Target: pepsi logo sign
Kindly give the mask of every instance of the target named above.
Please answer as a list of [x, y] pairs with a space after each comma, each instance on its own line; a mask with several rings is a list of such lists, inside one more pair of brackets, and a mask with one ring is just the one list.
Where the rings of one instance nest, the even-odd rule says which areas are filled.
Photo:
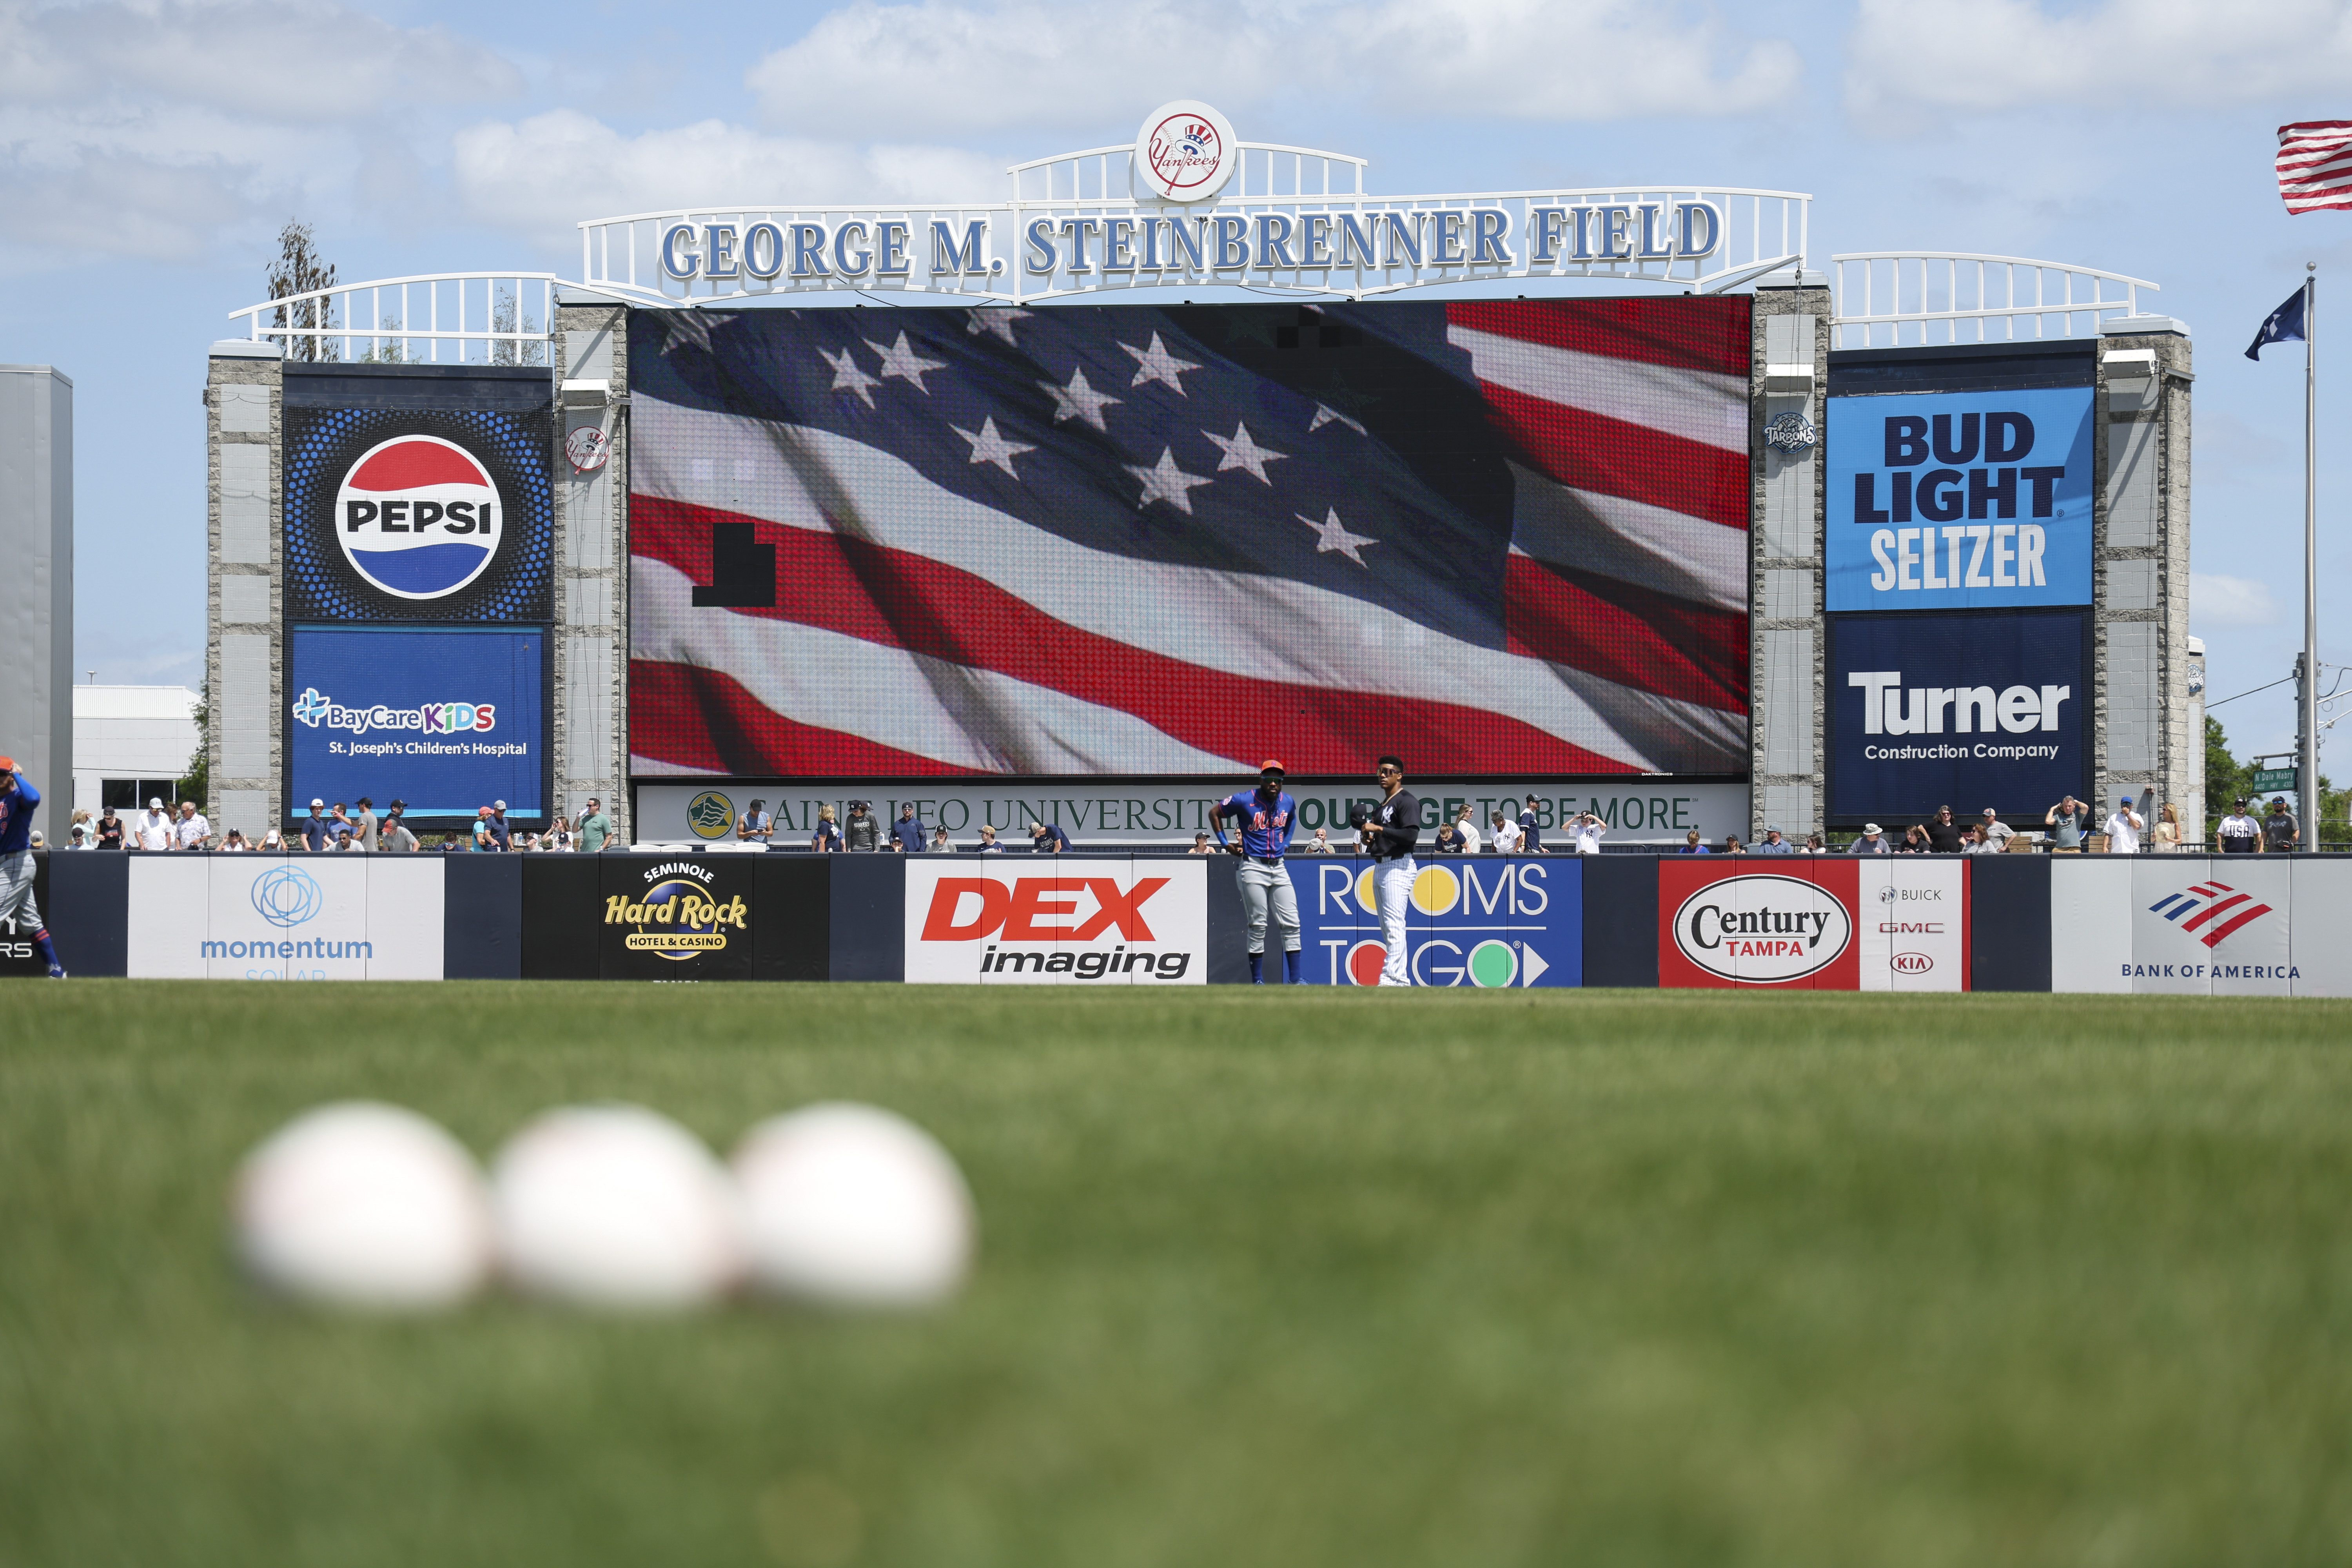
[[346, 559], [363, 579], [384, 593], [407, 600], [431, 600], [455, 594], [477, 580], [493, 561], [502, 537], [503, 510], [499, 494], [482, 463], [463, 447], [439, 437], [413, 433], [381, 443], [361, 456], [341, 481], [336, 501], [337, 536]]

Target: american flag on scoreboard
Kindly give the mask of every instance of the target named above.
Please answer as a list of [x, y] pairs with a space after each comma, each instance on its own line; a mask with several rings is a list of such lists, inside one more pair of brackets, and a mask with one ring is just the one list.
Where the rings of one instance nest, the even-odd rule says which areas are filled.
[[2292, 123], [2280, 127], [2276, 170], [2282, 196], [2290, 215], [2327, 208], [2352, 208], [2352, 120]]
[[1737, 299], [1297, 306], [636, 312], [631, 341], [631, 763], [636, 774], [1223, 773], [1278, 753], [1297, 773], [1357, 773], [1381, 751], [1401, 751], [1418, 773], [1738, 772], [1747, 769], [1749, 300]]

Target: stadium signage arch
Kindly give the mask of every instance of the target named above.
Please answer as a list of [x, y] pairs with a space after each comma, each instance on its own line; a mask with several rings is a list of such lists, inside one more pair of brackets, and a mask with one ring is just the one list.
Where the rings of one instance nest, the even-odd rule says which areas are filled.
[[1802, 262], [1811, 197], [1798, 193], [1672, 184], [1376, 197], [1364, 189], [1365, 160], [1339, 153], [1243, 140], [1213, 105], [1182, 99], [1147, 114], [1133, 144], [1080, 150], [1011, 166], [1012, 200], [908, 206], [749, 205], [632, 215], [583, 221], [583, 275], [588, 284], [672, 303], [850, 289], [906, 289], [1021, 300], [1154, 286], [1240, 282], [1359, 296], [1471, 279], [1601, 278], [1711, 293]]

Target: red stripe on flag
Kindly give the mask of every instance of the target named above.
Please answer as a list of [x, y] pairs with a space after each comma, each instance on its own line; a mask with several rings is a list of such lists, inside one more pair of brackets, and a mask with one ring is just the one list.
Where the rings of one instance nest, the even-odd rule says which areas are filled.
[[1570, 571], [1515, 552], [1507, 561], [1505, 614], [1511, 651], [1591, 673], [1643, 690], [1738, 714], [1748, 711], [1748, 618], [1742, 614], [1716, 611], [1606, 577]]
[[982, 578], [907, 552], [644, 495], [631, 496], [632, 552], [663, 562], [696, 581], [709, 575], [712, 521], [752, 521], [758, 541], [777, 548], [777, 602], [774, 607], [719, 612], [793, 622], [1000, 674], [1135, 716], [1184, 743], [1223, 757], [1263, 753], [1272, 733], [1280, 734], [1287, 763], [1299, 772], [1356, 773], [1402, 732], [1424, 737], [1413, 765], [1422, 772], [1635, 772], [1637, 768], [1475, 705], [1475, 693], [1461, 704], [1251, 679], [1168, 658], [1069, 626]]
[[1480, 383], [1493, 418], [1522, 448], [1533, 465], [1562, 485], [1631, 500], [1740, 530], [1746, 529], [1751, 495], [1748, 456], [1679, 438], [1645, 426], [1543, 401], [1491, 383]]
[[769, 710], [726, 672], [697, 667], [632, 658], [630, 666], [630, 747], [633, 754], [709, 773], [739, 775], [842, 773], [891, 776], [971, 775], [977, 772], [885, 746], [846, 732], [811, 726]]
[[1594, 300], [1566, 301], [1454, 301], [1446, 306], [1448, 322], [1557, 348], [1653, 364], [1732, 375], [1746, 383], [1751, 368], [1751, 301], [1744, 296], [1727, 296], [1706, 300]]

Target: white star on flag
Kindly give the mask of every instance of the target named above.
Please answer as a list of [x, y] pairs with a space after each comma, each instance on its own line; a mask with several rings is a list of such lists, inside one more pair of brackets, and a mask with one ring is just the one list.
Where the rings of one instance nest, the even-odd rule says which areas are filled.
[[665, 358], [680, 348], [691, 346], [708, 353], [713, 351], [709, 336], [712, 329], [724, 326], [734, 319], [733, 313], [707, 312], [690, 309], [681, 309], [670, 312], [667, 323], [667, 336], [661, 353]]
[[844, 348], [837, 358], [820, 347], [816, 352], [834, 371], [831, 391], [848, 390], [855, 394], [870, 408], [876, 406], [869, 389], [879, 384], [877, 380], [863, 372], [856, 363], [851, 351]]
[[1172, 456], [1172, 448], [1163, 447], [1163, 457], [1152, 468], [1121, 465], [1141, 481], [1143, 489], [1138, 505], [1139, 510], [1157, 500], [1165, 500], [1188, 515], [1192, 512], [1189, 499], [1189, 489], [1213, 483], [1210, 478], [1187, 474], [1177, 466]]
[[994, 426], [992, 416], [984, 417], [982, 428], [978, 435], [950, 424], [950, 428], [972, 446], [970, 462], [994, 464], [1017, 479], [1018, 476], [1012, 460], [1015, 455], [1035, 450], [1033, 446], [1010, 442], [1001, 436]]
[[1036, 383], [1053, 396], [1056, 405], [1055, 423], [1076, 418], [1108, 434], [1102, 409], [1124, 400], [1092, 390], [1080, 365], [1075, 369], [1072, 380], [1066, 388], [1048, 381]]
[[1012, 322], [1031, 316], [1033, 312], [1011, 307], [982, 307], [968, 309], [967, 332], [975, 335], [987, 334], [999, 337], [1010, 346], [1018, 347], [1012, 330]]
[[1380, 542], [1373, 536], [1354, 534], [1346, 530], [1333, 507], [1328, 510], [1328, 521], [1320, 523], [1301, 514], [1294, 514], [1297, 520], [1318, 533], [1317, 550], [1318, 553], [1332, 552], [1341, 552], [1351, 562], [1360, 566], [1367, 566], [1358, 552], [1359, 547]]
[[1287, 455], [1257, 446], [1244, 423], [1238, 423], [1234, 437], [1225, 437], [1205, 429], [1202, 434], [1220, 447], [1223, 456], [1218, 465], [1218, 472], [1237, 468], [1245, 470], [1264, 483], [1270, 485], [1271, 481], [1265, 470], [1265, 462], [1285, 459]]
[[896, 376], [907, 379], [928, 395], [929, 390], [922, 381], [922, 374], [928, 371], [947, 367], [945, 362], [933, 362], [923, 358], [911, 349], [906, 333], [902, 331], [892, 347], [887, 348], [867, 339], [867, 345], [880, 357], [879, 375], [883, 378]]
[[1309, 426], [1310, 433], [1328, 423], [1339, 423], [1349, 427], [1361, 437], [1368, 434], [1364, 426], [1356, 420], [1338, 412], [1328, 405], [1318, 403]]
[[1121, 342], [1118, 346], [1137, 360], [1139, 367], [1130, 387], [1139, 387], [1154, 381], [1163, 383], [1182, 396], [1186, 394], [1180, 378], [1181, 372], [1202, 368], [1200, 364], [1177, 359], [1164, 348], [1160, 335], [1154, 331], [1149, 350], [1140, 350]]

